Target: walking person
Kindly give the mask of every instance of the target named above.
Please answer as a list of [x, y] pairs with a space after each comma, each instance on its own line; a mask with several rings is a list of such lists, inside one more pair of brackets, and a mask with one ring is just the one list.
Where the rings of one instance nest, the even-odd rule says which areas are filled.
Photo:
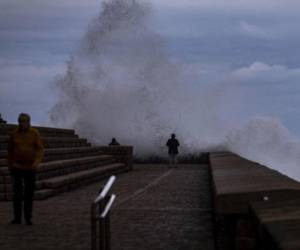
[[24, 201], [24, 217], [27, 225], [32, 225], [32, 221], [33, 199], [35, 187], [36, 172], [43, 158], [44, 148], [38, 131], [30, 126], [30, 115], [23, 113], [21, 113], [18, 118], [18, 127], [10, 136], [8, 146], [8, 163], [13, 182], [13, 203], [14, 219], [10, 222], [13, 224], [21, 224], [22, 220], [22, 207]]
[[179, 142], [176, 138], [176, 136], [174, 133], [170, 136], [172, 137], [167, 141], [166, 146], [168, 147], [169, 161], [170, 166], [172, 166], [176, 167], [177, 160], [177, 156], [179, 152], [178, 151], [178, 147], [180, 146]]

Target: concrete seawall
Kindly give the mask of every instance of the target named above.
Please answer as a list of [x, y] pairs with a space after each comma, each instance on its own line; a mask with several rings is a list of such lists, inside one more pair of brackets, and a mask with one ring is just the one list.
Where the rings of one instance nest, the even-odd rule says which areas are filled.
[[217, 245], [219, 249], [272, 249], [293, 250], [300, 249], [300, 242], [299, 238], [300, 232], [300, 183], [276, 171], [269, 168], [242, 158], [229, 152], [221, 152], [219, 153], [211, 153], [209, 161], [212, 184], [214, 207], [215, 234]]

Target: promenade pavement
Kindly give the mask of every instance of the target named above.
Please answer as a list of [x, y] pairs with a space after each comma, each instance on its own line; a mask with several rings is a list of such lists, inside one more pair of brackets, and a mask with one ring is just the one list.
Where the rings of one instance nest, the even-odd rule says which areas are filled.
[[[211, 214], [211, 202], [208, 172], [208, 166], [195, 164], [181, 164], [176, 168], [170, 168], [166, 165], [153, 164], [153, 165], [145, 164], [141, 165], [134, 165], [133, 170], [118, 176], [112, 190], [117, 196], [111, 215], [112, 250], [157, 250], [161, 249], [168, 250], [213, 250], [213, 230]], [[43, 201], [35, 201], [34, 210], [33, 226], [19, 225], [13, 225], [9, 224], [12, 214], [12, 202], [0, 202], [0, 250], [86, 250], [90, 249], [90, 206], [92, 201], [96, 196], [99, 189], [107, 180], [104, 180], [60, 195]]]

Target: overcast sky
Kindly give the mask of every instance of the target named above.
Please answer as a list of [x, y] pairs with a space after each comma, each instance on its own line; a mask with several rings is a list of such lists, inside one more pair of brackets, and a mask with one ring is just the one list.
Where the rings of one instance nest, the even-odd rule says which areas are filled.
[[[153, 29], [162, 36], [168, 54], [173, 61], [194, 67], [199, 67], [202, 71], [201, 79], [208, 82], [213, 81], [219, 75], [224, 75], [241, 83], [249, 103], [255, 96], [255, 103], [248, 107], [248, 114], [273, 116], [279, 118], [282, 122], [291, 132], [300, 136], [300, 112], [298, 107], [300, 103], [300, 61], [299, 46], [300, 42], [299, 21], [300, 2], [296, 0], [190, 0], [183, 1], [177, 0], [150, 0], [152, 12], [149, 21]], [[0, 112], [5, 120], [15, 123], [17, 114], [21, 112], [31, 113], [34, 124], [48, 124], [48, 112], [56, 102], [57, 94], [51, 83], [56, 75], [65, 73], [65, 63], [79, 44], [89, 23], [100, 12], [101, 0], [0, 0]]]

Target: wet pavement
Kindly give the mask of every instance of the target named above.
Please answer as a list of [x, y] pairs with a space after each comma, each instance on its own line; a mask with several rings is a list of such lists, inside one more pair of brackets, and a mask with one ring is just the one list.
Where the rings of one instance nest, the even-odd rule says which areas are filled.
[[[211, 197], [209, 185], [208, 165], [180, 165], [176, 168], [170, 168], [166, 165], [144, 165], [135, 165], [132, 171], [117, 176], [112, 192], [117, 195], [116, 201], [113, 205], [111, 216], [111, 237], [112, 250], [129, 250], [133, 249], [146, 250], [154, 250], [158, 249], [171, 250], [181, 249], [186, 250], [213, 250], [213, 231], [211, 215]], [[8, 224], [11, 218], [11, 202], [0, 202], [0, 250], [25, 250], [62, 249], [83, 250], [90, 249], [90, 206], [105, 181], [101, 181], [81, 188], [43, 201], [35, 201], [34, 210], [33, 226]]]

